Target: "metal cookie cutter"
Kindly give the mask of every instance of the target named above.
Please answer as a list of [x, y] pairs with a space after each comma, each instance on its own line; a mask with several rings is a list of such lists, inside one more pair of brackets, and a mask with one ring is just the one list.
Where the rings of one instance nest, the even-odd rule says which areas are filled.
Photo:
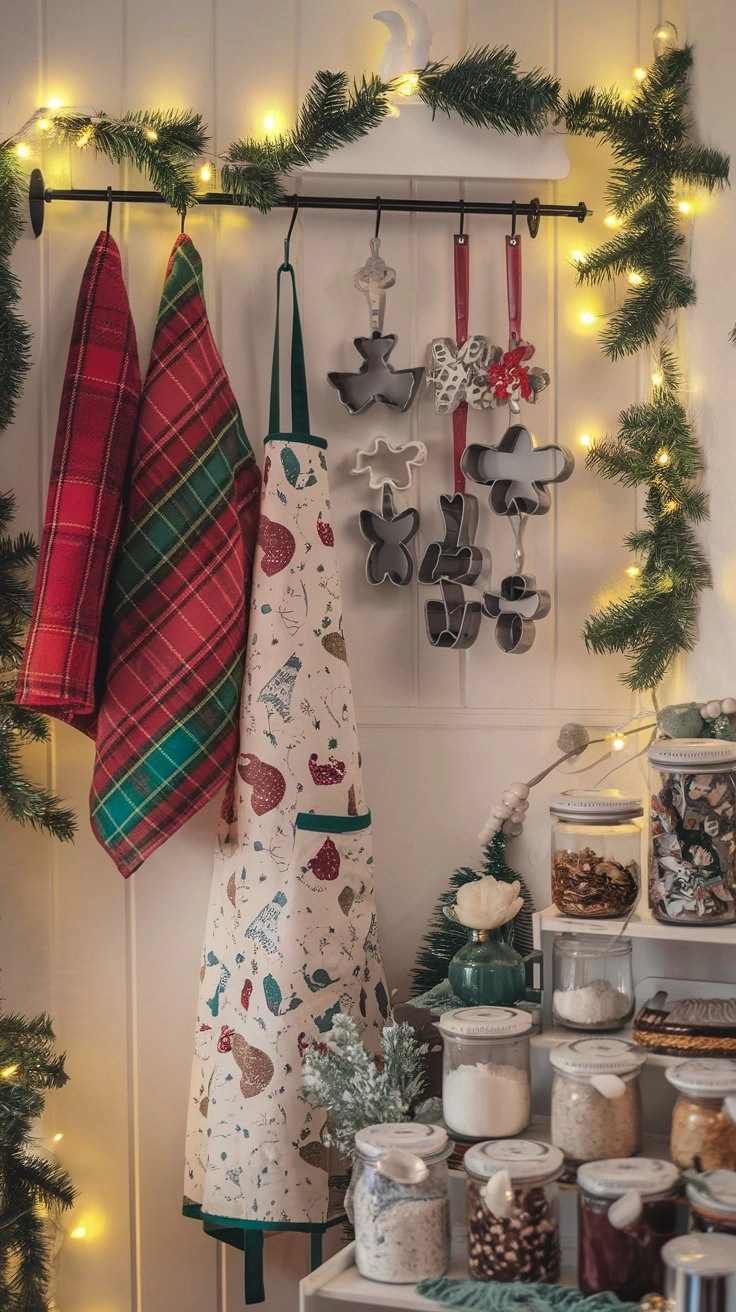
[[554, 444], [539, 447], [534, 436], [524, 425], [514, 425], [508, 428], [497, 446], [471, 445], [465, 450], [461, 462], [463, 473], [472, 480], [490, 486], [489, 503], [495, 513], [503, 515], [530, 515], [547, 513], [552, 503], [547, 484], [560, 482], [569, 478], [574, 468], [574, 458], [567, 448]]
[[359, 523], [361, 533], [371, 545], [366, 562], [366, 578], [371, 585], [379, 585], [387, 580], [397, 586], [408, 586], [413, 574], [414, 562], [407, 545], [416, 534], [419, 527], [419, 515], [417, 509], [411, 508], [396, 514], [391, 486], [387, 481], [383, 486], [381, 514], [366, 509], [360, 512]]
[[535, 576], [523, 574], [513, 574], [502, 579], [499, 592], [489, 591], [483, 595], [482, 610], [485, 615], [496, 620], [495, 638], [498, 645], [504, 653], [524, 654], [532, 647], [535, 637], [535, 619], [541, 619], [549, 613], [551, 602], [549, 593], [537, 589]]
[[481, 618], [481, 603], [475, 599], [468, 600], [464, 590], [461, 586], [443, 579], [440, 583], [441, 600], [430, 599], [425, 603], [425, 618], [428, 640], [433, 647], [444, 649], [464, 649], [470, 647], [477, 639]]
[[328, 372], [327, 377], [331, 385], [336, 388], [341, 401], [351, 415], [362, 414], [377, 401], [403, 412], [409, 408], [415, 396], [424, 371], [422, 367], [395, 370], [387, 361], [398, 339], [394, 333], [383, 337], [375, 333], [371, 338], [359, 337], [354, 339], [354, 346], [365, 361], [357, 373]]
[[484, 562], [484, 552], [473, 543], [478, 523], [479, 505], [476, 497], [462, 493], [440, 494], [439, 503], [445, 523], [445, 534], [443, 539], [429, 542], [418, 570], [418, 582], [430, 585], [446, 580], [459, 584], [475, 582], [482, 570]]

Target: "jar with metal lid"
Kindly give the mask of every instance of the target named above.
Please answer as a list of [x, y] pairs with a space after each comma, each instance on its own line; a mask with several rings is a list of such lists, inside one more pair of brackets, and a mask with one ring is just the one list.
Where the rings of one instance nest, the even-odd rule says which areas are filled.
[[676, 1237], [663, 1247], [665, 1309], [675, 1312], [736, 1312], [736, 1240], [733, 1236], [717, 1234], [692, 1234]]
[[629, 1157], [641, 1151], [642, 1116], [639, 1074], [646, 1055], [633, 1044], [619, 1038], [591, 1039], [578, 1040], [552, 1048], [550, 1058], [554, 1071], [551, 1099], [551, 1141], [564, 1152], [568, 1164], [574, 1165], [611, 1157]]
[[356, 1156], [353, 1170], [352, 1199], [356, 1265], [361, 1275], [377, 1281], [404, 1284], [445, 1274], [450, 1260], [450, 1226], [447, 1159], [454, 1145], [440, 1126], [406, 1122], [369, 1126], [355, 1135]]
[[736, 1094], [736, 1061], [725, 1059], [699, 1059], [676, 1063], [665, 1070], [666, 1078], [678, 1092], [672, 1115], [670, 1152], [673, 1160], [682, 1170], [695, 1166], [700, 1172], [722, 1168], [736, 1168], [736, 1125], [725, 1108], [724, 1101], [728, 1096]]
[[465, 1139], [505, 1138], [521, 1133], [529, 1123], [531, 1112], [530, 1043], [532, 1018], [529, 1013], [515, 1008], [493, 1007], [472, 1007], [445, 1012], [437, 1023], [443, 1039], [443, 1118], [451, 1133]]
[[579, 1168], [577, 1175], [579, 1190], [578, 1285], [585, 1295], [609, 1290], [623, 1300], [637, 1300], [649, 1293], [663, 1293], [662, 1247], [676, 1233], [679, 1172], [672, 1163], [644, 1158], [620, 1158], [593, 1162]]
[[632, 965], [632, 943], [630, 938], [595, 934], [564, 934], [556, 935], [553, 945], [553, 979], [552, 1014], [555, 1021], [568, 1028], [587, 1030], [616, 1030], [633, 1017], [635, 1006]]
[[649, 902], [654, 918], [667, 923], [707, 925], [736, 922], [736, 744], [712, 739], [661, 740], [649, 749], [649, 761], [657, 773], [650, 800]]
[[523, 1139], [510, 1139], [476, 1144], [466, 1152], [463, 1163], [467, 1176], [467, 1225], [469, 1270], [474, 1279], [506, 1282], [557, 1282], [560, 1269], [559, 1211], [557, 1182], [563, 1170], [563, 1154], [551, 1145]]
[[550, 810], [556, 821], [552, 829], [552, 900], [562, 915], [580, 918], [612, 918], [626, 916], [637, 903], [640, 891], [641, 826], [637, 819], [644, 813], [639, 797], [611, 789], [595, 791], [569, 790], [552, 799]]
[[694, 1229], [703, 1232], [720, 1232], [736, 1235], [736, 1171], [723, 1169], [706, 1171], [697, 1177], [689, 1179], [686, 1188], [686, 1193], [689, 1204]]

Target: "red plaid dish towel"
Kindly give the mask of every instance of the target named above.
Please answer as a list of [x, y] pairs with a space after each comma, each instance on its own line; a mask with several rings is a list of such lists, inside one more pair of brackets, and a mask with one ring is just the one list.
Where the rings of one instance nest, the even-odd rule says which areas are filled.
[[90, 255], [79, 292], [57, 427], [31, 623], [15, 694], [16, 702], [66, 721], [94, 737], [100, 673], [104, 673], [105, 651], [101, 635], [103, 606], [120, 531], [123, 489], [132, 443], [141, 388], [135, 331], [123, 280], [120, 252], [113, 238], [102, 231]]
[[201, 258], [187, 235], [177, 238], [167, 269], [148, 372], [140, 408], [131, 465], [129, 501], [111, 586], [111, 652], [97, 729], [95, 767], [90, 801], [92, 829], [123, 875], [128, 876], [232, 776], [238, 743], [238, 713], [244, 665], [250, 580], [260, 497], [260, 474], [208, 322], [203, 293]]

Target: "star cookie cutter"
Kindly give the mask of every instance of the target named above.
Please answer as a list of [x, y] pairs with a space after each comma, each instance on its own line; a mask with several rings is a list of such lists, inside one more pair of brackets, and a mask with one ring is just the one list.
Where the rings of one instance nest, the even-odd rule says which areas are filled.
[[535, 620], [543, 618], [549, 613], [551, 602], [550, 594], [537, 588], [534, 575], [515, 574], [502, 578], [499, 592], [491, 591], [484, 593], [482, 604], [483, 613], [490, 618], [496, 620], [495, 639], [500, 649], [506, 653], [524, 654], [532, 647], [536, 635]]
[[413, 441], [395, 446], [384, 436], [376, 436], [371, 446], [357, 451], [355, 457], [355, 464], [350, 472], [354, 475], [369, 474], [369, 485], [372, 490], [379, 490], [388, 484], [395, 491], [405, 491], [410, 488], [413, 476], [413, 470], [424, 465], [427, 458], [427, 447], [422, 441]]
[[443, 579], [440, 583], [441, 600], [431, 599], [425, 603], [425, 620], [428, 638], [431, 646], [441, 649], [468, 649], [475, 641], [479, 631], [481, 619], [481, 603], [475, 599], [467, 599], [464, 588], [452, 582]]
[[429, 542], [418, 570], [417, 578], [420, 583], [430, 585], [446, 580], [457, 584], [465, 583], [472, 584], [482, 572], [486, 553], [473, 544], [478, 525], [479, 507], [477, 498], [463, 493], [440, 494], [439, 503], [445, 526], [444, 539]]
[[359, 523], [361, 534], [371, 544], [366, 563], [366, 579], [372, 585], [381, 585], [385, 580], [397, 586], [407, 586], [413, 577], [414, 562], [407, 545], [417, 533], [420, 521], [418, 511], [413, 507], [396, 514], [391, 485], [387, 482], [383, 485], [381, 513], [377, 513], [366, 509], [360, 512]]
[[481, 444], [470, 445], [463, 454], [461, 464], [463, 473], [472, 481], [490, 486], [489, 503], [494, 513], [502, 515], [531, 515], [548, 513], [552, 501], [547, 485], [564, 481], [570, 477], [574, 468], [574, 457], [566, 448], [555, 444], [539, 446], [533, 434], [524, 425], [514, 425], [507, 429], [498, 445], [489, 447]]

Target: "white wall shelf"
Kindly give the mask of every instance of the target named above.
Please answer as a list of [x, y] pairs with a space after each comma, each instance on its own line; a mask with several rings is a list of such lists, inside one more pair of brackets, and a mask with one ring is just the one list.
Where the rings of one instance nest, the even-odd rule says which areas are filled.
[[[715, 925], [709, 926], [666, 924], [654, 919], [646, 903], [642, 901], [628, 923], [625, 934], [629, 937], [665, 941], [678, 941], [682, 944], [703, 943], [736, 947], [736, 925]], [[546, 933], [580, 933], [612, 936], [618, 934], [623, 928], [625, 919], [583, 919], [563, 916], [556, 907], [550, 906], [534, 915], [535, 948], [542, 948], [541, 936]]]

